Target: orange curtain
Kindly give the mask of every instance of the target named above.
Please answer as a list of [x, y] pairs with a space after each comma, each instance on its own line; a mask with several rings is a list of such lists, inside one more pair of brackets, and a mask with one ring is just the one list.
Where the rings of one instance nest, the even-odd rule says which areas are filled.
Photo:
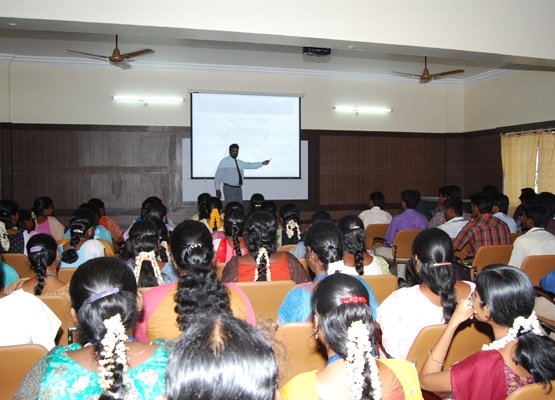
[[555, 131], [544, 131], [539, 137], [539, 162], [538, 185], [539, 192], [549, 191], [550, 192], [555, 193]]

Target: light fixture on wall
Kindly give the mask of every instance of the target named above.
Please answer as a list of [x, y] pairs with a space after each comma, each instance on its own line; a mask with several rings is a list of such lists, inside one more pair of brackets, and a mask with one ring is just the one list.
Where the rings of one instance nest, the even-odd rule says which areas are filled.
[[149, 96], [127, 95], [119, 95], [115, 96], [112, 96], [112, 100], [120, 102], [136, 103], [153, 104], [176, 104], [184, 102], [184, 98], [172, 96]]
[[360, 114], [384, 114], [391, 113], [393, 109], [386, 107], [362, 106], [338, 105], [340, 106], [334, 106], [333, 109], [338, 112]]

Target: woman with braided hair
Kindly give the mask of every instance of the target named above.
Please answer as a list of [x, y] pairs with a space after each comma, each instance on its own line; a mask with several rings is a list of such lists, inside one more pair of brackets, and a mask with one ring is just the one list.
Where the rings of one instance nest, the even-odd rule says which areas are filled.
[[78, 323], [79, 342], [66, 346], [58, 346], [36, 364], [21, 385], [15, 398], [82, 399], [96, 398], [101, 400], [116, 399], [162, 399], [165, 392], [165, 374], [170, 344], [162, 340], [147, 344], [139, 342], [131, 336], [142, 301], [137, 291], [136, 280], [129, 268], [120, 260], [110, 257], [103, 257], [88, 261], [80, 266], [73, 275], [70, 286], [71, 311]]
[[[542, 383], [547, 392], [554, 390], [550, 382], [555, 379], [555, 342], [544, 333], [534, 312], [535, 296], [533, 287], [528, 276], [516, 267], [504, 265], [488, 265], [476, 278], [476, 289], [469, 299], [459, 303], [445, 329], [435, 345], [430, 351], [420, 373], [420, 380], [423, 388], [431, 391], [448, 392], [452, 391], [455, 399], [482, 400], [499, 400], [504, 399], [520, 387], [534, 382]], [[496, 340], [488, 345], [484, 345], [481, 351], [452, 366], [449, 370], [442, 371], [442, 366], [453, 336], [459, 325], [470, 318], [474, 318], [491, 326]]]
[[412, 363], [402, 360], [389, 359], [377, 360], [372, 356], [373, 320], [370, 310], [368, 293], [362, 283], [354, 277], [345, 274], [337, 273], [323, 280], [316, 288], [312, 297], [312, 307], [314, 315], [314, 326], [317, 337], [326, 350], [328, 360], [325, 368], [320, 371], [314, 370], [297, 375], [281, 389], [282, 400], [302, 399], [307, 400], [327, 399], [342, 400], [373, 400], [422, 399], [415, 368]]
[[[355, 275], [390, 275], [389, 265], [381, 256], [371, 256], [365, 249], [366, 237], [363, 223], [361, 219], [354, 215], [347, 215], [340, 219], [338, 226], [343, 234], [343, 246], [344, 254], [343, 259], [345, 267], [338, 270], [340, 272]], [[329, 272], [332, 274], [335, 270]]]
[[175, 341], [185, 329], [194, 321], [207, 315], [214, 315], [231, 312], [235, 317], [247, 320], [250, 324], [255, 324], [254, 313], [252, 307], [247, 297], [242, 290], [233, 284], [224, 285], [217, 279], [213, 263], [214, 253], [212, 245], [212, 236], [203, 223], [197, 221], [187, 220], [178, 225], [173, 232], [170, 245], [173, 262], [179, 273], [178, 283], [167, 284], [152, 288], [144, 294], [144, 306], [142, 318], [135, 330], [135, 336], [140, 340], [149, 341], [160, 337]]
[[34, 215], [35, 223], [35, 233], [43, 233], [52, 235], [56, 241], [63, 239], [65, 228], [63, 224], [62, 224], [53, 216], [55, 209], [53, 200], [50, 197], [42, 196], [35, 199], [31, 210]]
[[248, 248], [243, 237], [245, 226], [246, 217], [243, 210], [239, 208], [229, 207], [234, 203], [229, 203], [226, 207], [224, 217], [223, 232], [219, 231], [212, 234], [215, 253], [214, 264], [225, 264], [235, 255], [241, 256], [249, 252]]
[[57, 250], [57, 246], [56, 242], [52, 236], [44, 234], [36, 234], [30, 238], [27, 244], [27, 252], [30, 265], [35, 276], [30, 278], [23, 278], [12, 284], [4, 288], [4, 294], [8, 294], [16, 290], [21, 289], [27, 292], [37, 295], [68, 295], [68, 285], [59, 280], [57, 275], [60, 259]]
[[233, 257], [226, 265], [222, 275], [222, 282], [252, 281], [292, 280], [299, 284], [308, 281], [308, 273], [295, 257], [291, 253], [277, 251], [276, 221], [272, 215], [263, 211], [258, 211], [249, 216], [246, 223], [246, 239], [249, 250], [249, 254]]
[[405, 359], [414, 340], [421, 329], [427, 326], [445, 323], [449, 321], [458, 302], [466, 300], [474, 287], [474, 283], [465, 281], [457, 281], [453, 264], [454, 260], [453, 242], [447, 233], [437, 228], [431, 228], [418, 233], [413, 243], [412, 250], [416, 272], [421, 284], [410, 287], [400, 288], [387, 297], [380, 306], [380, 310], [377, 320], [381, 327], [383, 350], [392, 357]]
[[300, 226], [300, 213], [298, 208], [295, 204], [291, 203], [287, 203], [279, 208], [279, 214], [281, 221], [282, 230], [281, 235], [281, 246], [295, 244], [302, 240], [302, 234]]
[[60, 251], [62, 255], [60, 268], [64, 268], [77, 267], [86, 261], [95, 258], [105, 256], [105, 250], [104, 246], [100, 241], [93, 238], [95, 223], [95, 216], [91, 210], [79, 208], [74, 211], [70, 218], [70, 239], [65, 239], [60, 246]]
[[205, 212], [206, 217], [200, 220], [200, 222], [204, 223], [208, 228], [212, 232], [222, 231], [222, 216], [223, 206], [221, 200], [216, 197], [211, 197], [207, 202]]

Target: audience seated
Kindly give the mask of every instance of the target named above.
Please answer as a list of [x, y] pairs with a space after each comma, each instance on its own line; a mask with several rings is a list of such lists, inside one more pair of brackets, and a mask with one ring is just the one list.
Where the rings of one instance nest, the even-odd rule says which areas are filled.
[[462, 229], [467, 225], [468, 221], [463, 217], [464, 207], [463, 201], [459, 198], [450, 198], [445, 201], [443, 208], [444, 208], [444, 220], [446, 222], [436, 227], [444, 231], [452, 238], [456, 238]]
[[537, 194], [535, 192], [533, 188], [522, 188], [521, 193], [519, 197], [520, 203], [516, 208], [513, 214], [513, 218], [515, 221], [518, 230], [521, 231], [521, 221], [522, 209], [523, 205], [530, 202], [535, 202]]
[[492, 197], [493, 203], [492, 209], [493, 217], [498, 218], [506, 223], [510, 230], [510, 233], [517, 233], [517, 228], [516, 223], [513, 218], [507, 215], [509, 204], [509, 198], [505, 195], [499, 193]]
[[212, 196], [208, 193], [201, 193], [197, 198], [197, 209], [198, 213], [193, 215], [191, 218], [192, 220], [199, 221], [208, 217], [206, 209], [208, 201]]
[[363, 224], [361, 219], [353, 215], [347, 215], [340, 219], [338, 226], [343, 235], [343, 265], [330, 268], [328, 273], [332, 274], [337, 271], [351, 275], [387, 275], [392, 273], [389, 270], [389, 265], [382, 257], [370, 255], [365, 249], [366, 237]]
[[386, 298], [380, 306], [377, 321], [380, 325], [382, 332], [382, 342], [384, 350], [391, 356], [395, 358], [405, 358], [416, 336], [423, 327], [448, 322], [458, 302], [467, 298], [475, 285], [470, 282], [456, 281], [454, 266], [454, 254], [452, 242], [446, 233], [436, 228], [421, 231], [413, 243], [413, 252], [416, 272], [420, 279], [420, 284], [399, 289]]
[[474, 256], [476, 252], [481, 246], [494, 245], [511, 244], [510, 231], [506, 223], [497, 218], [493, 217], [492, 212], [493, 201], [491, 196], [484, 192], [480, 192], [471, 196], [471, 204], [473, 217], [470, 221], [461, 231], [454, 241], [454, 247], [456, 251], [461, 250], [468, 242], [470, 245], [470, 255]]
[[55, 209], [53, 200], [50, 197], [42, 196], [35, 199], [31, 210], [35, 216], [35, 233], [45, 233], [53, 236], [56, 241], [63, 239], [65, 228], [53, 215]]
[[93, 198], [88, 201], [89, 204], [92, 204], [99, 208], [100, 213], [100, 217], [98, 223], [109, 231], [114, 247], [116, 251], [122, 246], [124, 241], [123, 236], [123, 230], [121, 226], [112, 218], [106, 215], [106, 210], [104, 202], [98, 198]]
[[[178, 274], [173, 265], [167, 261], [166, 249], [160, 245], [160, 238], [159, 229], [154, 221], [144, 220], [133, 224], [129, 231], [129, 238], [126, 242], [126, 247], [131, 258], [128, 262], [129, 267], [133, 270], [139, 287], [151, 287], [174, 282], [178, 279]], [[166, 229], [162, 222], [160, 228]], [[162, 253], [164, 256], [165, 261], [162, 260]]]
[[300, 213], [298, 207], [292, 203], [286, 203], [280, 208], [279, 213], [281, 226], [283, 227], [281, 238], [281, 246], [296, 244], [302, 241], [302, 234], [300, 224]]
[[[292, 248], [289, 252], [294, 255], [297, 259], [301, 260], [306, 258], [306, 254], [305, 243], [302, 239], [296, 246]], [[328, 212], [324, 211], [316, 211], [311, 218], [311, 226], [320, 221], [331, 221], [331, 216]]]
[[170, 354], [166, 376], [167, 400], [193, 399], [198, 400], [227, 400], [231, 399], [252, 400], [275, 400], [278, 381], [278, 367], [271, 344], [261, 333], [248, 324], [224, 313], [200, 319], [188, 327]]
[[28, 259], [35, 276], [30, 278], [21, 278], [16, 282], [4, 288], [4, 294], [8, 294], [20, 289], [35, 295], [68, 295], [68, 285], [58, 279], [58, 271], [60, 260], [57, 250], [57, 244], [52, 236], [44, 234], [37, 234], [32, 236], [27, 244]]
[[314, 321], [317, 337], [325, 348], [328, 359], [326, 367], [320, 371], [314, 370], [297, 375], [282, 388], [281, 395], [283, 400], [299, 399], [314, 400], [322, 397], [341, 400], [378, 398], [389, 400], [404, 398], [409, 399], [422, 399], [415, 368], [411, 363], [403, 360], [384, 359], [376, 360], [372, 354], [373, 320], [368, 304], [369, 300], [367, 291], [358, 279], [339, 273], [326, 278], [316, 287], [312, 300], [312, 308], [315, 316]]
[[246, 217], [239, 202], [231, 202], [226, 205], [224, 217], [223, 231], [217, 231], [212, 234], [215, 254], [214, 264], [223, 264], [229, 262], [234, 255], [240, 256], [248, 253], [249, 251], [243, 236], [245, 228]]
[[[312, 317], [312, 310], [310, 304], [311, 295], [317, 285], [328, 276], [328, 271], [332, 268], [336, 270], [336, 266], [343, 266], [343, 250], [342, 235], [337, 226], [330, 221], [318, 221], [306, 233], [305, 243], [307, 250], [307, 258], [308, 266], [314, 274], [313, 281], [299, 284], [288, 292], [278, 311], [277, 325], [286, 323], [311, 321]], [[377, 316], [378, 308], [378, 303], [372, 291], [365, 282], [360, 280], [367, 289], [370, 302], [370, 308], [373, 316]]]
[[211, 232], [215, 232], [223, 230], [223, 223], [222, 216], [223, 206], [221, 200], [216, 197], [211, 197], [208, 201], [206, 205], [206, 211], [204, 214], [208, 216], [200, 220]]
[[30, 237], [34, 234], [35, 226], [35, 222], [32, 214], [30, 210], [21, 209], [19, 211], [19, 218], [17, 224], [18, 230], [21, 234], [23, 238], [23, 254], [27, 255], [26, 246]]
[[[476, 288], [470, 300], [459, 303], [446, 328], [426, 360], [420, 373], [420, 381], [423, 389], [438, 392], [448, 392], [452, 391], [455, 399], [504, 399], [519, 387], [535, 382], [550, 386], [549, 381], [555, 379], [555, 344], [552, 339], [544, 335], [534, 312], [534, 290], [527, 276], [521, 271], [513, 267], [501, 265], [492, 265], [485, 268], [477, 277]], [[496, 340], [479, 352], [456, 364], [446, 371], [441, 370], [449, 345], [458, 326], [469, 318], [475, 318], [488, 324], [492, 327]]]
[[260, 193], [255, 193], [251, 196], [249, 204], [249, 211], [248, 216], [252, 215], [254, 212], [263, 210], [262, 209], [262, 205], [265, 200], [264, 196]]
[[19, 206], [15, 201], [7, 199], [2, 199], [0, 202], [0, 242], [1, 246], [0, 248], [1, 252], [18, 253], [23, 253], [24, 243], [23, 231], [19, 230], [17, 225], [19, 212]]
[[526, 233], [518, 237], [513, 244], [513, 248], [510, 259], [508, 264], [515, 267], [520, 268], [527, 256], [534, 255], [550, 255], [555, 254], [555, 235], [548, 232], [545, 228], [551, 217], [550, 212], [543, 204], [528, 203], [523, 206], [522, 218], [522, 225]]
[[[143, 220], [159, 220], [165, 223], [168, 232], [173, 231], [174, 227], [174, 223], [168, 218], [167, 213], [167, 207], [163, 203], [161, 199], [155, 196], [151, 196], [144, 200], [141, 207], [141, 215], [134, 220], [131, 225], [136, 222]], [[124, 240], [128, 240], [129, 228], [124, 232], [123, 236]]]
[[162, 341], [148, 344], [142, 343], [131, 337], [141, 302], [138, 300], [137, 287], [134, 275], [123, 262], [113, 257], [103, 257], [86, 262], [77, 269], [72, 279], [70, 287], [72, 310], [78, 321], [79, 331], [79, 343], [57, 347], [35, 365], [24, 381], [16, 394], [16, 398], [46, 398], [50, 399], [91, 398], [97, 396], [108, 399], [137, 398], [159, 398], [166, 392], [164, 379], [168, 354], [168, 344]]
[[385, 197], [382, 192], [377, 191], [370, 193], [369, 198], [369, 209], [364, 211], [359, 214], [359, 218], [363, 221], [364, 228], [371, 224], [389, 224], [393, 218], [389, 212], [383, 210], [385, 203]]
[[[428, 228], [433, 228], [438, 227], [446, 222], [446, 218], [444, 213], [445, 209], [445, 204], [447, 200], [452, 199], [461, 199], [462, 195], [461, 189], [455, 185], [451, 185], [449, 186], [445, 186], [440, 188], [438, 192], [438, 201], [435, 208], [433, 217], [431, 219], [428, 224]], [[462, 216], [462, 212], [460, 215]]]
[[555, 194], [548, 192], [541, 192], [537, 197], [538, 203], [545, 205], [549, 209], [551, 214], [551, 218], [546, 226], [546, 230], [551, 233], [555, 235]]
[[177, 283], [162, 285], [151, 289], [144, 294], [144, 306], [143, 315], [135, 330], [135, 337], [146, 342], [159, 338], [164, 338], [175, 341], [183, 330], [195, 319], [232, 311], [236, 317], [247, 320], [251, 324], [255, 323], [254, 314], [248, 298], [236, 285], [229, 285], [223, 286], [217, 279], [213, 263], [214, 253], [212, 245], [212, 237], [205, 225], [197, 221], [187, 220], [178, 225], [173, 232], [171, 239], [171, 251], [174, 263], [179, 272], [180, 276]]
[[86, 261], [95, 258], [105, 256], [105, 247], [99, 240], [93, 239], [95, 218], [94, 214], [90, 210], [77, 208], [70, 218], [69, 229], [70, 239], [65, 239], [59, 242], [59, 250], [62, 255], [61, 260], [60, 268], [78, 267]]
[[286, 280], [292, 280], [299, 284], [308, 281], [308, 273], [293, 255], [287, 252], [276, 251], [277, 247], [276, 222], [275, 217], [264, 211], [259, 211], [251, 215], [246, 221], [246, 239], [249, 250], [249, 254], [233, 257], [226, 265], [222, 275], [222, 282], [228, 282]]

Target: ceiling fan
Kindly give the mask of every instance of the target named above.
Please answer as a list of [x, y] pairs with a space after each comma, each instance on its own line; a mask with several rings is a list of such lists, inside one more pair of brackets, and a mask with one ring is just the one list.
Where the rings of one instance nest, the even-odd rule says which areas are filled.
[[131, 65], [127, 62], [132, 58], [146, 54], [152, 53], [155, 51], [151, 49], [144, 49], [132, 52], [121, 54], [118, 45], [118, 35], [116, 35], [115, 38], [116, 47], [113, 51], [111, 56], [106, 56], [95, 54], [79, 51], [71, 50], [67, 50], [68, 52], [86, 56], [90, 58], [98, 59], [103, 60], [108, 60], [110, 64], [119, 67], [123, 69], [130, 69]]
[[465, 73], [463, 69], [460, 69], [442, 72], [431, 74], [430, 73], [427, 66], [427, 57], [425, 57], [425, 65], [423, 70], [420, 75], [393, 71], [392, 73], [396, 75], [404, 76], [419, 79], [419, 83], [427, 83], [431, 81], [436, 79], [440, 79], [447, 76], [461, 73]]

